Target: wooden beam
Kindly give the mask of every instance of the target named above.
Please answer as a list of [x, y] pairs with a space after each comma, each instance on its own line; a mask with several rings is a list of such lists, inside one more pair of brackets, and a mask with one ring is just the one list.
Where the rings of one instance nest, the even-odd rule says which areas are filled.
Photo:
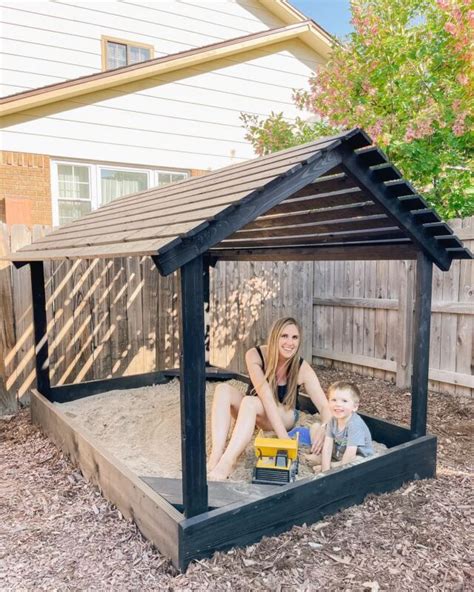
[[387, 162], [387, 158], [381, 150], [375, 146], [370, 146], [361, 149], [356, 152], [359, 162], [363, 163], [364, 166], [374, 166], [388, 163]]
[[435, 237], [438, 242], [446, 249], [451, 248], [463, 248], [460, 241], [455, 236], [451, 235], [445, 235], [441, 236], [437, 236]]
[[204, 322], [205, 328], [204, 332], [205, 352], [205, 362], [207, 367], [209, 365], [210, 355], [210, 266], [209, 257], [205, 256], [203, 259], [203, 289], [204, 311]]
[[354, 150], [370, 147], [373, 145], [373, 141], [363, 129], [359, 128], [353, 128], [345, 137], [345, 142]]
[[474, 315], [474, 307], [472, 302], [442, 302], [438, 303], [433, 303], [431, 308], [432, 312], [441, 313], [453, 314], [468, 315]]
[[49, 371], [49, 358], [47, 328], [47, 319], [45, 289], [44, 272], [44, 264], [41, 262], [30, 262], [33, 316], [36, 376], [37, 390], [50, 400], [51, 395], [51, 389]]
[[427, 207], [427, 204], [420, 195], [415, 195], [409, 194], [411, 195], [399, 196], [398, 200], [404, 210], [415, 210], [422, 209]]
[[[206, 381], [221, 381], [230, 380], [234, 379], [239, 380], [241, 375], [231, 370], [228, 370], [209, 365], [206, 365]], [[169, 369], [161, 371], [165, 377], [170, 378], [179, 377], [181, 373], [181, 369], [177, 368]]]
[[126, 518], [135, 522], [140, 532], [158, 548], [160, 552], [171, 558], [176, 567], [179, 562], [179, 523], [183, 520], [183, 516], [165, 500], [156, 493], [127, 467], [117, 459], [84, 428], [80, 428], [69, 419], [59, 406], [51, 403], [34, 389], [31, 398], [31, 415], [33, 423], [40, 426], [43, 432], [64, 452], [70, 457], [72, 462], [80, 468], [85, 478], [98, 485], [102, 494], [119, 509]]
[[392, 181], [385, 182], [385, 187], [390, 190], [389, 192], [392, 197], [396, 197], [412, 195], [416, 195], [416, 191], [405, 179], [401, 178], [401, 179], [392, 180]]
[[296, 192], [293, 197], [296, 199], [311, 196], [315, 197], [317, 196], [330, 194], [336, 192], [340, 192], [354, 188], [354, 183], [352, 179], [348, 178], [344, 172], [340, 174], [336, 174], [328, 178], [324, 177], [316, 179], [315, 181]]
[[441, 222], [439, 216], [432, 210], [428, 208], [412, 211], [411, 213], [416, 223], [425, 225], [426, 224], [437, 223]]
[[474, 376], [471, 374], [467, 374], [431, 368], [429, 371], [429, 380], [433, 381], [437, 381], [441, 383], [456, 385], [474, 389]]
[[413, 439], [426, 434], [428, 384], [430, 335], [432, 281], [432, 261], [421, 251], [417, 258], [415, 305], [413, 370], [412, 379], [412, 388], [411, 429]]
[[51, 387], [51, 400], [55, 402], [62, 403], [68, 402], [96, 394], [119, 389], [128, 389], [167, 383], [170, 379], [166, 375], [164, 371], [157, 371], [155, 372], [110, 378], [101, 380], [86, 381], [75, 384], [67, 384]]
[[224, 550], [234, 546], [242, 546], [254, 542], [264, 535], [275, 535], [297, 524], [310, 524], [337, 511], [362, 502], [367, 494], [392, 491], [411, 479], [434, 478], [436, 470], [436, 437], [426, 436], [413, 441], [409, 441], [396, 446], [381, 455], [351, 466], [332, 469], [323, 477], [311, 477], [277, 489], [274, 493], [260, 500], [229, 505], [181, 522], [181, 547], [180, 566], [183, 570], [192, 559], [208, 556], [217, 550]]
[[283, 200], [336, 166], [341, 162], [341, 156], [333, 149], [337, 144], [336, 140], [332, 149], [322, 150], [306, 161], [292, 168], [288, 173], [273, 180], [261, 191], [253, 191], [236, 205], [228, 208], [213, 220], [209, 226], [190, 240], [183, 240], [181, 244], [169, 249], [161, 251], [158, 256], [160, 271], [163, 275], [168, 275], [187, 262], [193, 259], [232, 234], [234, 232], [264, 213]]
[[398, 299], [368, 298], [359, 298], [337, 297], [330, 297], [322, 298], [316, 297], [312, 299], [315, 306], [338, 306], [355, 308], [374, 309], [394, 310], [398, 310]]
[[336, 232], [323, 232], [320, 234], [309, 234], [311, 235], [298, 234], [298, 228], [292, 233], [288, 235], [275, 237], [271, 236], [267, 237], [256, 237], [252, 239], [245, 238], [240, 240], [237, 235], [233, 235], [220, 243], [222, 247], [247, 248], [269, 247], [276, 249], [286, 246], [299, 247], [303, 248], [315, 245], [324, 246], [334, 243], [339, 243], [368, 242], [372, 240], [400, 239], [404, 239], [405, 236], [398, 226], [391, 226], [380, 228], [365, 228], [361, 230], [351, 230]]
[[440, 221], [429, 222], [424, 224], [423, 226], [426, 231], [429, 231], [430, 234], [437, 237], [438, 241], [439, 240], [449, 236], [450, 237], [456, 238], [453, 233], [452, 229], [446, 222]]
[[383, 213], [382, 208], [373, 201], [359, 203], [320, 209], [308, 208], [303, 207], [297, 211], [290, 213], [276, 215], [269, 212], [246, 225], [241, 229], [244, 231], [259, 229], [267, 229], [280, 226], [283, 224], [288, 225], [298, 220], [303, 217], [305, 223], [331, 221], [344, 219], [370, 216]]
[[383, 182], [393, 180], [401, 178], [401, 174], [391, 163], [387, 162], [372, 169], [375, 181]]
[[382, 359], [350, 353], [336, 352], [329, 350], [324, 350], [315, 348], [312, 353], [314, 357], [316, 357], [363, 366], [369, 367], [391, 372], [396, 372], [397, 366], [396, 361]]
[[397, 353], [396, 385], [401, 388], [406, 388], [410, 386], [412, 373], [413, 343], [413, 327], [414, 319], [413, 315], [414, 305], [415, 273], [415, 267], [413, 261], [404, 260], [399, 262], [399, 308], [398, 321], [399, 335]]
[[299, 217], [288, 220], [279, 219], [279, 225], [275, 225], [269, 228], [248, 229], [245, 227], [232, 235], [228, 240], [236, 239], [253, 238], [282, 237], [296, 235], [307, 235], [325, 233], [337, 233], [342, 231], [363, 230], [367, 230], [372, 231], [376, 228], [388, 228], [393, 227], [393, 221], [384, 214], [377, 214], [366, 216], [333, 219], [322, 221], [318, 220], [317, 216], [302, 213]]
[[447, 248], [446, 250], [452, 258], [453, 259], [467, 259], [471, 260], [474, 258], [473, 255], [469, 249], [465, 248]]
[[203, 275], [203, 258], [201, 254], [185, 264], [181, 269], [181, 330], [180, 341], [181, 345], [180, 366], [181, 446], [184, 512], [186, 517], [192, 517], [207, 511], [208, 507], [208, 495], [206, 471], [205, 397], [205, 375], [204, 310]]
[[272, 208], [264, 214], [269, 216], [303, 211], [308, 210], [320, 210], [324, 208], [340, 207], [341, 206], [362, 205], [372, 200], [358, 188], [353, 188], [343, 192], [337, 192], [318, 196], [310, 195], [304, 197], [288, 198]]
[[353, 176], [361, 187], [373, 197], [384, 209], [389, 216], [402, 228], [404, 233], [413, 241], [415, 245], [429, 256], [438, 266], [442, 271], [447, 271], [451, 263], [451, 256], [438, 244], [434, 238], [427, 235], [421, 226], [416, 223], [410, 212], [405, 210], [397, 199], [393, 197], [392, 190], [387, 185], [374, 180], [373, 173], [370, 169], [359, 162], [359, 156], [343, 145], [335, 149], [342, 155], [342, 168], [349, 174]]
[[390, 244], [375, 244], [369, 245], [365, 244], [345, 246], [324, 245], [323, 247], [304, 248], [300, 247], [248, 249], [232, 248], [225, 248], [214, 249], [210, 252], [217, 256], [219, 260], [240, 261], [294, 261], [309, 260], [320, 261], [343, 260], [383, 260], [416, 259], [416, 251], [408, 241], [400, 242], [394, 241]]

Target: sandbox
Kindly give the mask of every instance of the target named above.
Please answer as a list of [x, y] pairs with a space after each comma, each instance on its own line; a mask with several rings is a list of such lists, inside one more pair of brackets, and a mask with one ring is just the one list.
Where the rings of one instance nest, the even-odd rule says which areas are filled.
[[[57, 404], [68, 418], [81, 430], [86, 430], [101, 444], [138, 476], [174, 479], [182, 479], [179, 392], [179, 381], [174, 379], [165, 384], [137, 388], [112, 391], [60, 404]], [[255, 462], [255, 454], [252, 440], [241, 458], [229, 481], [239, 483], [250, 483]], [[307, 446], [300, 446], [298, 480], [310, 477], [314, 474], [311, 465], [306, 462], [305, 455], [309, 450]], [[217, 382], [206, 382], [206, 409], [210, 410]], [[310, 426], [319, 416], [302, 411], [298, 422], [300, 426]], [[210, 415], [208, 411], [206, 421], [206, 447], [208, 454], [210, 449]], [[233, 379], [230, 384], [245, 394], [247, 384]], [[386, 445], [373, 443], [377, 455], [386, 451]], [[364, 459], [358, 459], [354, 462], [359, 462]]]
[[[374, 440], [382, 444], [375, 456], [343, 468], [336, 468], [323, 475], [315, 475], [302, 454], [298, 481], [284, 486], [252, 485], [250, 481], [255, 460], [252, 442], [228, 482], [208, 482], [209, 510], [189, 519], [183, 514], [182, 495], [179, 396], [179, 381], [166, 379], [158, 386], [145, 385], [138, 388], [128, 388], [125, 379], [108, 379], [108, 392], [100, 392], [101, 384], [88, 383], [67, 386], [72, 399], [61, 403], [49, 401], [36, 390], [32, 395], [32, 418], [80, 467], [87, 478], [98, 484], [105, 496], [116, 505], [127, 518], [133, 519], [144, 535], [149, 539], [182, 570], [193, 559], [210, 555], [215, 551], [256, 541], [264, 534], [276, 534], [295, 524], [310, 523], [338, 510], [362, 501], [367, 494], [390, 491], [408, 480], [430, 477], [435, 474], [436, 440], [432, 435], [413, 439], [408, 428], [362, 414], [370, 429]], [[206, 386], [206, 403], [209, 410], [216, 383], [207, 381]], [[309, 413], [301, 413], [300, 425], [309, 425], [315, 418]], [[57, 387], [57, 399], [64, 399], [63, 387]], [[303, 395], [299, 400], [310, 408], [312, 403]], [[243, 391], [246, 385], [234, 379], [233, 384]]]

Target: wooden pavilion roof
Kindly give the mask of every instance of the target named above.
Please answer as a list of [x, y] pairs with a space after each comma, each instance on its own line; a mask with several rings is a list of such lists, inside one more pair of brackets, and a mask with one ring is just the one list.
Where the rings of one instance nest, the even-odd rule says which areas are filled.
[[452, 231], [416, 192], [362, 130], [355, 129], [341, 134], [218, 170], [208, 175], [122, 197], [68, 225], [63, 226], [10, 256], [11, 260], [20, 263], [43, 260], [152, 255], [162, 274], [167, 275], [203, 252], [220, 259], [246, 260], [345, 259], [403, 259], [415, 257], [421, 249], [443, 270], [448, 270], [452, 259], [473, 258]]

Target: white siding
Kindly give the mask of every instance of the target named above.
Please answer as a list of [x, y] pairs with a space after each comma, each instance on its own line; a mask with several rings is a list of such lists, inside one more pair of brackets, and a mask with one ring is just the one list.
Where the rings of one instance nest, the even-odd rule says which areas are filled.
[[298, 41], [294, 41], [242, 54], [240, 64], [235, 58], [223, 59], [211, 64], [161, 76], [98, 93], [93, 104], [88, 104], [85, 96], [61, 104], [61, 111], [54, 107], [40, 107], [29, 112], [8, 117], [4, 131], [4, 145], [7, 150], [46, 153], [56, 157], [101, 160], [106, 155], [108, 160], [133, 164], [184, 168], [215, 169], [227, 164], [252, 157], [254, 152], [244, 137], [245, 133], [239, 118], [241, 112], [249, 112], [264, 116], [273, 111], [283, 111], [289, 118], [297, 115], [291, 98], [293, 89], [304, 86], [311, 71], [316, 64], [314, 53]]
[[[58, 158], [104, 161], [158, 167], [213, 169], [253, 157], [253, 151], [246, 139], [239, 114], [246, 112], [262, 116], [281, 111], [290, 119], [297, 115], [292, 99], [293, 89], [305, 87], [308, 77], [323, 62], [319, 56], [299, 40], [279, 44], [112, 89], [39, 108], [5, 118], [1, 149], [45, 154]], [[118, 2], [28, 2], [1, 4], [3, 91], [8, 94], [98, 72], [101, 64], [101, 34], [154, 45], [157, 56], [175, 52], [279, 26], [283, 24], [254, 0], [224, 1], [200, 0], [182, 0], [147, 3], [131, 1]]]
[[6, 2], [0, 3], [0, 15], [2, 42], [0, 57], [2, 68], [2, 96], [48, 84], [101, 71], [101, 36], [105, 35], [155, 46], [154, 58], [271, 28], [282, 26], [282, 22], [266, 11], [256, 1], [186, 1], [156, 2], [117, 1], [113, 2]]

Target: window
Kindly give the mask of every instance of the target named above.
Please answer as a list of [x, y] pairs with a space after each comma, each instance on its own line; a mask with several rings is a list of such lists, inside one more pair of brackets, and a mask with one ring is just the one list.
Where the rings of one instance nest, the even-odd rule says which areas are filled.
[[62, 225], [70, 222], [95, 209], [102, 205], [106, 204], [121, 196], [145, 190], [151, 187], [162, 186], [188, 178], [189, 173], [185, 171], [165, 171], [149, 169], [105, 165], [93, 163], [53, 162], [52, 171], [53, 215], [53, 225]]
[[116, 198], [127, 194], [139, 192], [147, 189], [149, 184], [149, 176], [148, 172], [136, 172], [105, 168], [100, 168], [101, 185], [100, 198], [100, 205], [106, 204]]
[[148, 45], [109, 37], [102, 37], [102, 70], [109, 70], [145, 61], [151, 59], [154, 53], [154, 49], [152, 45]]
[[83, 166], [60, 164], [57, 171], [58, 183], [58, 199], [59, 221], [60, 225], [65, 224], [91, 211], [90, 171], [88, 166]]

